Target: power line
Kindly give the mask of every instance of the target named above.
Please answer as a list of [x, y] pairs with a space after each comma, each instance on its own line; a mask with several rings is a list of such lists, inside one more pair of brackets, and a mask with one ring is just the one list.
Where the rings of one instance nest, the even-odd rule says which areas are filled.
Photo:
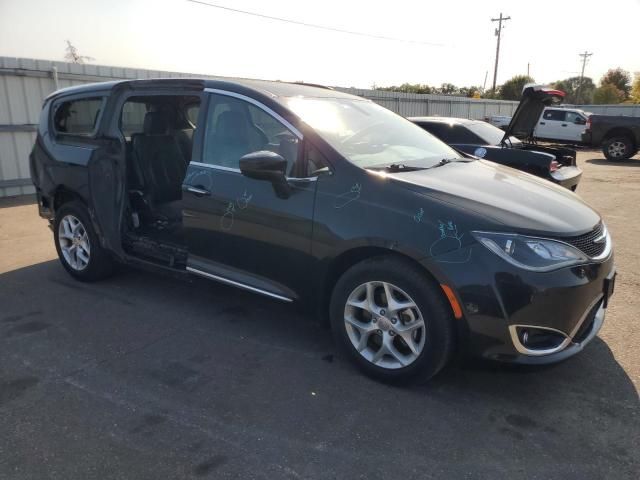
[[186, 0], [186, 1], [210, 7], [237, 13], [275, 21], [318, 29], [328, 31], [383, 40], [424, 45], [438, 47], [443, 47], [445, 44], [420, 41], [380, 35], [363, 32], [347, 30], [334, 27], [310, 23], [289, 19], [248, 11], [233, 8], [197, 0]]
[[510, 19], [510, 17], [503, 17], [501, 12], [499, 18], [491, 19], [492, 22], [498, 22], [498, 28], [495, 29], [495, 36], [497, 36], [496, 54], [494, 72], [493, 85], [492, 89], [495, 94], [496, 88], [497, 77], [498, 69], [498, 65], [500, 48], [501, 32], [503, 27], [502, 23]]

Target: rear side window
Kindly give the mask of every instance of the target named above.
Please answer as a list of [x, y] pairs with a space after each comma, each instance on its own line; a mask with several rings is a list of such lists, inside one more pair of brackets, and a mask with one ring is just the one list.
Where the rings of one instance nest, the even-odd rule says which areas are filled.
[[435, 136], [441, 140], [446, 143], [454, 143], [452, 125], [442, 122], [434, 122], [432, 123], [419, 123], [418, 125], [422, 128]]
[[143, 131], [144, 118], [148, 110], [146, 103], [134, 101], [127, 101], [123, 107], [121, 119], [121, 130], [126, 138], [130, 138], [133, 133], [142, 133]]
[[543, 118], [546, 120], [561, 121], [565, 121], [566, 112], [561, 110], [546, 110], [543, 115]]
[[89, 98], [77, 99], [59, 103], [54, 108], [53, 121], [55, 133], [83, 136], [90, 136], [94, 134], [97, 126], [98, 119], [103, 108], [104, 97], [93, 97]]
[[186, 109], [186, 114], [189, 121], [193, 126], [196, 126], [197, 124], [199, 113], [200, 108], [200, 104], [192, 104], [194, 105], [189, 105]]

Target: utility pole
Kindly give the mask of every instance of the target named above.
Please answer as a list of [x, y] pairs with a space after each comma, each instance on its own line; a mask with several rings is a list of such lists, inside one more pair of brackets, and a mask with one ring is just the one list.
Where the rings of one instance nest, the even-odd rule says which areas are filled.
[[591, 53], [585, 50], [585, 52], [578, 55], [582, 57], [582, 60], [583, 58], [581, 73], [578, 88], [577, 87], [575, 102], [579, 104], [579, 96], [581, 92], [584, 75], [584, 74], [586, 63], [589, 57], [593, 55], [593, 53]]
[[493, 22], [498, 22], [498, 28], [495, 29], [495, 36], [497, 36], [496, 54], [494, 71], [493, 86], [492, 90], [495, 94], [496, 88], [498, 66], [500, 46], [501, 35], [501, 31], [503, 27], [502, 23], [510, 19], [510, 17], [503, 17], [501, 12], [499, 18], [494, 19], [493, 17], [491, 20]]

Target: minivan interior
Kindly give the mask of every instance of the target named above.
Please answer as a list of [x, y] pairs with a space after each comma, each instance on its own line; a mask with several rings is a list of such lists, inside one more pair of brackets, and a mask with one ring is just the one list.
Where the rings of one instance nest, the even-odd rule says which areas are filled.
[[[130, 97], [123, 106], [120, 121], [120, 128], [126, 143], [126, 180], [128, 199], [128, 207], [124, 247], [132, 253], [167, 261], [166, 248], [173, 252], [180, 249], [179, 235], [182, 218], [178, 202], [182, 196], [181, 188], [191, 156], [200, 100], [198, 96], [155, 95]], [[174, 262], [175, 254], [170, 254], [170, 263]]]

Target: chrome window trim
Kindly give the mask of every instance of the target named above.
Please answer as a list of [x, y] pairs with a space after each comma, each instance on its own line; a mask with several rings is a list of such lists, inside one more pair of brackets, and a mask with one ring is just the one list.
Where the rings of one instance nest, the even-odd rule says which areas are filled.
[[[230, 172], [237, 173], [241, 174], [241, 170], [233, 168], [193, 161], [189, 163], [192, 165], [217, 170]], [[295, 182], [296, 181], [310, 182], [317, 181], [318, 176], [311, 177], [286, 177], [286, 180]]]
[[219, 166], [221, 165], [210, 164], [199, 162], [191, 161], [190, 164], [191, 165], [219, 170], [224, 171], [234, 172], [237, 173], [241, 173], [240, 169], [233, 168], [229, 167]]
[[206, 272], [187, 266], [186, 270], [192, 273], [226, 284], [249, 291], [287, 302], [292, 302], [293, 299], [286, 297], [252, 286], [226, 278]]
[[218, 94], [235, 98], [245, 101], [261, 109], [276, 119], [293, 132], [299, 140], [303, 140], [303, 133], [294, 126], [292, 124], [270, 108], [258, 101], [248, 96], [234, 92], [219, 89], [207, 88], [203, 90], [208, 93]]

